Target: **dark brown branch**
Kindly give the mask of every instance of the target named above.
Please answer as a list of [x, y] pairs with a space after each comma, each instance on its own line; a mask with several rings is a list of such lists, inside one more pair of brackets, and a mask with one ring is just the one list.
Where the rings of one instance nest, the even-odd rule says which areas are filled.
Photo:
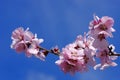
[[114, 54], [109, 54], [109, 56], [120, 56], [120, 54], [116, 54], [112, 53]]
[[48, 52], [49, 53], [51, 53], [55, 55], [60, 56], [60, 52], [54, 52], [52, 49], [50, 50], [47, 49], [42, 47], [39, 47], [40, 50], [44, 50]]
[[120, 56], [120, 54], [116, 54], [112, 51], [113, 47], [108, 47], [109, 51], [109, 54], [107, 55], [112, 56]]

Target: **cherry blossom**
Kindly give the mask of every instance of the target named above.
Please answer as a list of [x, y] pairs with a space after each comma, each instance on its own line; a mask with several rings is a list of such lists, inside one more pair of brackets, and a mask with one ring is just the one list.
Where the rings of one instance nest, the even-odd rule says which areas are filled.
[[[61, 52], [58, 46], [53, 47], [49, 50], [45, 48], [44, 48], [40, 45], [43, 41], [43, 39], [41, 39], [37, 38], [37, 34], [34, 34], [27, 28], [25, 31], [23, 27], [20, 27], [16, 29], [12, 32], [12, 38], [11, 36], [12, 41], [11, 48], [17, 50], [15, 51], [19, 53], [23, 52], [25, 53], [27, 57], [29, 57], [33, 55], [37, 58], [44, 61], [46, 57], [49, 53], [51, 53], [59, 57], [59, 59], [54, 62], [61, 68], [61, 70], [65, 73], [75, 74], [77, 72], [84, 72], [89, 70], [89, 66], [90, 67], [94, 68], [94, 70], [98, 69], [103, 70], [108, 67], [113, 66], [113, 67], [118, 65], [113, 61], [116, 60], [120, 54], [118, 54], [113, 50], [115, 50], [115, 46], [111, 45], [109, 45], [109, 43], [107, 40], [108, 37], [113, 37], [112, 32], [115, 32], [115, 29], [113, 28], [114, 22], [113, 18], [106, 16], [101, 17], [103, 18], [99, 18], [99, 17], [95, 15], [93, 16], [94, 20], [91, 21], [89, 25], [89, 30], [87, 34], [85, 32], [83, 37], [82, 35], [77, 36], [76, 40], [74, 42], [67, 45], [64, 48], [63, 47]], [[99, 63], [98, 64], [98, 59], [99, 61]]]
[[29, 45], [29, 43], [27, 42], [25, 42], [24, 37], [25, 33], [24, 35], [25, 31], [29, 30], [28, 29], [24, 31], [25, 30], [21, 27], [16, 29], [15, 29], [12, 34], [12, 37], [11, 37], [13, 41], [11, 45], [11, 48], [15, 49], [17, 52], [22, 52], [26, 51]]
[[[21, 28], [20, 26], [20, 28], [15, 29], [12, 34], [12, 37], [11, 37], [13, 41], [11, 45], [11, 48], [15, 49], [16, 51], [20, 53], [21, 52], [25, 52], [28, 57], [30, 57], [32, 55], [38, 56], [40, 49], [39, 44], [41, 44], [43, 41], [43, 39], [39, 39], [37, 38], [37, 34], [34, 35], [33, 33], [29, 31], [29, 29], [28, 27], [25, 31], [22, 26]], [[43, 56], [44, 55], [41, 56], [42, 58]], [[39, 56], [40, 58], [40, 54]]]
[[107, 16], [103, 16], [102, 18], [97, 17], [99, 16], [94, 15], [94, 20], [90, 22], [89, 30], [90, 28], [89, 34], [93, 36], [95, 38], [99, 38], [100, 40], [104, 39], [109, 36], [110, 37], [112, 37], [112, 32], [116, 31], [115, 30], [113, 27], [114, 22], [113, 18]]
[[80, 34], [80, 36], [78, 36], [75, 42], [66, 46], [67, 47], [63, 48], [60, 56], [60, 59], [56, 61], [56, 64], [60, 66], [60, 67], [65, 73], [70, 72], [72, 74], [74, 74], [76, 72], [81, 72], [88, 71], [88, 66], [93, 66], [95, 65], [95, 61], [94, 57], [96, 50], [95, 50], [93, 46], [92, 48], [92, 44], [93, 40], [92, 42], [93, 39], [89, 38], [86, 38], [86, 34], [83, 38]]
[[101, 51], [104, 50], [108, 49], [108, 45], [109, 45], [107, 41], [105, 40], [107, 39], [104, 39], [100, 41], [99, 39], [95, 39], [93, 43], [93, 45], [96, 49]]
[[[101, 63], [96, 65], [95, 67], [94, 65], [94, 68], [95, 70], [100, 67], [100, 70], [104, 70], [106, 67], [113, 66], [117, 66], [117, 63], [111, 61], [118, 59], [117, 58], [117, 56], [109, 56], [113, 53], [117, 53], [112, 50], [110, 52], [109, 49], [107, 50], [99, 51], [99, 53], [97, 55], [98, 58], [100, 58]], [[113, 46], [109, 45], [112, 47], [115, 47]]]
[[84, 57], [83, 50], [84, 49], [79, 50], [79, 51], [74, 48], [75, 46], [75, 44], [71, 44], [67, 45], [64, 49], [63, 47], [62, 52], [60, 56], [60, 60], [58, 60], [57, 59], [56, 64], [60, 66], [60, 67], [65, 73], [70, 72], [68, 73], [74, 74], [76, 72], [80, 71], [81, 72], [87, 70], [86, 66], [84, 64], [83, 55]]

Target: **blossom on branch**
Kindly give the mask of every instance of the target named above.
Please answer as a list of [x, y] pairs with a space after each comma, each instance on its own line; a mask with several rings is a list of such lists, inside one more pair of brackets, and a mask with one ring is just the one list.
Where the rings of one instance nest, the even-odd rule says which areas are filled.
[[93, 19], [90, 23], [89, 30], [90, 28], [89, 34], [93, 36], [95, 38], [97, 38], [101, 40], [107, 37], [112, 37], [112, 32], [116, 31], [115, 30], [113, 27], [114, 22], [113, 18], [107, 16], [103, 16], [102, 18], [97, 17], [99, 16], [94, 15], [94, 21]]
[[[100, 58], [101, 63], [96, 65], [95, 67], [94, 65], [94, 68], [95, 70], [100, 67], [100, 70], [104, 70], [106, 67], [113, 66], [113, 67], [118, 65], [114, 62], [111, 61], [118, 59], [117, 58], [117, 56], [109, 56], [114, 53], [114, 54], [117, 53], [113, 51], [115, 50], [111, 50], [111, 52], [109, 48], [107, 50], [99, 51], [99, 53], [95, 56], [99, 58]], [[111, 44], [110, 47], [114, 48], [113, 44], [112, 46]]]
[[[116, 31], [115, 30], [113, 27], [114, 21], [111, 17], [105, 16], [104, 16], [101, 18], [97, 17], [99, 16], [94, 15], [94, 20], [90, 22], [90, 26], [89, 27], [90, 31], [88, 32], [88, 36], [89, 35], [94, 38], [93, 46], [97, 49], [96, 57], [99, 58], [101, 63], [98, 64], [94, 66], [94, 68], [95, 70], [100, 67], [100, 70], [102, 70], [106, 68], [107, 67], [112, 66], [116, 66], [118, 65], [114, 62], [111, 62], [114, 60], [118, 58], [115, 56], [110, 56], [112, 51], [112, 54], [115, 54], [114, 50], [111, 51], [109, 47], [109, 45], [106, 39], [108, 37], [112, 37], [112, 32]], [[112, 49], [114, 46], [111, 46]]]
[[[73, 74], [77, 72], [83, 72], [88, 71], [89, 67], [93, 67], [95, 71], [98, 68], [100, 68], [100, 70], [103, 70], [108, 67], [113, 66], [117, 66], [117, 63], [113, 62], [113, 61], [117, 59], [118, 56], [120, 56], [120, 54], [118, 54], [114, 51], [115, 47], [113, 45], [109, 45], [108, 41], [107, 40], [108, 37], [113, 37], [112, 32], [116, 31], [115, 30], [113, 27], [114, 22], [113, 18], [107, 16], [103, 16], [102, 18], [97, 17], [99, 16], [94, 15], [94, 20], [91, 21], [89, 26], [90, 32], [89, 30], [87, 34], [85, 33], [84, 32], [84, 36], [79, 35], [73, 43], [66, 45], [64, 48], [63, 47], [61, 52], [60, 50], [57, 46], [52, 48], [49, 50], [40, 46], [40, 45], [43, 41], [43, 39], [39, 39], [37, 38], [37, 34], [34, 34], [27, 28], [25, 31], [22, 26], [16, 29], [12, 32], [12, 37], [11, 37], [13, 41], [12, 40], [11, 48], [17, 50], [15, 51], [19, 53], [21, 52], [25, 52], [25, 54], [29, 57], [33, 55], [38, 58], [44, 61], [49, 52], [50, 53], [55, 54], [53, 55], [59, 56], [59, 60], [58, 60], [55, 62], [61, 69], [64, 73], [68, 73]], [[97, 63], [98, 62], [94, 59], [98, 58], [100, 61], [100, 63]]]
[[78, 36], [75, 42], [66, 46], [67, 47], [63, 48], [60, 56], [60, 59], [56, 61], [56, 64], [59, 65], [63, 72], [64, 71], [66, 73], [68, 72], [72, 74], [74, 74], [76, 72], [81, 72], [88, 71], [88, 66], [93, 66], [95, 65], [95, 61], [94, 56], [96, 51], [92, 45], [93, 39], [89, 38], [86, 38], [86, 34], [83, 38], [80, 34], [80, 36]]
[[[23, 52], [25, 52], [28, 57], [30, 57], [32, 55], [38, 56], [38, 54], [40, 55], [42, 54], [40, 54], [39, 53], [40, 49], [39, 43], [40, 45], [43, 41], [43, 39], [39, 39], [37, 38], [37, 34], [34, 35], [33, 33], [29, 31], [29, 29], [28, 27], [25, 31], [23, 28], [24, 27], [20, 27], [16, 29], [12, 32], [12, 37], [11, 37], [13, 41], [12, 40], [11, 48], [16, 50], [18, 53]], [[40, 56], [39, 57], [44, 57], [42, 56], [44, 55]]]

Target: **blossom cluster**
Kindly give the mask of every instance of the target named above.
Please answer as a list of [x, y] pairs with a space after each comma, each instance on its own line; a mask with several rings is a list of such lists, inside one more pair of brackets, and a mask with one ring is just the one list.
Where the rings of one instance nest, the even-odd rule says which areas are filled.
[[[11, 45], [11, 48], [16, 50], [16, 52], [25, 52], [28, 57], [30, 57], [31, 55], [35, 55], [34, 56], [41, 59], [42, 60], [44, 60], [48, 53], [52, 53], [58, 56], [59, 56], [59, 60], [55, 61], [55, 62], [61, 69], [64, 73], [68, 73], [73, 74], [76, 72], [83, 72], [88, 71], [89, 67], [93, 67], [96, 71], [97, 68], [100, 68], [100, 70], [104, 70], [106, 67], [113, 66], [117, 66], [117, 63], [113, 62], [113, 61], [117, 59], [118, 56], [116, 54], [118, 53], [114, 52], [115, 47], [114, 46], [109, 44], [107, 40], [108, 37], [113, 37], [112, 32], [115, 32], [115, 30], [113, 27], [114, 22], [113, 18], [107, 16], [103, 16], [102, 18], [97, 17], [99, 16], [94, 15], [93, 19], [90, 23], [89, 25], [89, 29], [88, 33], [84, 33], [84, 36], [81, 35], [77, 36], [76, 40], [74, 42], [67, 45], [63, 48], [62, 49], [61, 53], [60, 50], [58, 47], [53, 48], [50, 50], [48, 50], [40, 46], [40, 45], [43, 41], [43, 39], [39, 39], [37, 38], [37, 34], [34, 35], [33, 33], [29, 31], [29, 27], [25, 30], [21, 27], [14, 30], [12, 34], [12, 39], [13, 41]], [[96, 60], [96, 58], [99, 58], [99, 61]], [[101, 63], [98, 63], [99, 62]]]
[[[117, 59], [117, 57], [115, 56], [110, 56], [111, 52], [115, 54], [114, 49], [113, 50], [114, 46], [113, 45], [109, 45], [106, 39], [107, 37], [111, 37], [113, 36], [112, 33], [113, 32], [116, 30], [113, 28], [114, 21], [111, 17], [105, 16], [101, 18], [98, 18], [100, 17], [94, 15], [94, 20], [90, 22], [90, 26], [89, 28], [90, 30], [88, 34], [96, 40], [93, 42], [93, 46], [98, 50], [96, 54], [96, 57], [100, 58], [101, 63], [96, 65], [95, 67], [94, 65], [94, 69], [97, 69], [99, 66], [101, 70], [102, 70], [107, 67], [110, 66], [114, 66], [118, 65], [114, 62], [111, 61]], [[112, 52], [111, 50], [110, 48], [112, 48]]]
[[96, 52], [96, 50], [92, 45], [94, 39], [91, 37], [86, 38], [86, 34], [83, 38], [80, 34], [80, 36], [78, 36], [75, 42], [68, 45], [64, 48], [62, 50], [60, 57], [60, 59], [56, 61], [56, 64], [60, 66], [62, 70], [66, 73], [66, 72], [70, 72], [71, 74], [75, 74], [73, 73], [80, 71], [78, 72], [83, 72], [88, 70], [88, 66], [95, 66], [95, 61], [94, 56]]
[[29, 57], [33, 55], [37, 57], [38, 58], [42, 59], [42, 61], [45, 57], [44, 53], [42, 53], [44, 52], [40, 50], [40, 48], [39, 43], [40, 45], [43, 41], [43, 39], [39, 39], [37, 38], [37, 34], [34, 35], [33, 33], [29, 31], [29, 29], [28, 27], [25, 31], [23, 28], [24, 27], [20, 27], [16, 29], [12, 32], [12, 36], [11, 39], [13, 40], [11, 45], [11, 49], [12, 48], [16, 50], [16, 52], [21, 53], [19, 52], [24, 52], [27, 54], [25, 55]]

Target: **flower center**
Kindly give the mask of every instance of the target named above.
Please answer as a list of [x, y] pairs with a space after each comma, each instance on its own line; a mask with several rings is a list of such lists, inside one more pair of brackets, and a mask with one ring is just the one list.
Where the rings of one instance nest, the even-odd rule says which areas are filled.
[[107, 27], [103, 24], [101, 24], [99, 27], [100, 30], [105, 30], [103, 31], [107, 30]]
[[103, 34], [99, 34], [98, 37], [99, 40], [102, 41], [102, 39], [105, 39], [105, 35]]
[[85, 55], [84, 54], [84, 58], [83, 58], [86, 64], [87, 63], [88, 63], [89, 58]]

